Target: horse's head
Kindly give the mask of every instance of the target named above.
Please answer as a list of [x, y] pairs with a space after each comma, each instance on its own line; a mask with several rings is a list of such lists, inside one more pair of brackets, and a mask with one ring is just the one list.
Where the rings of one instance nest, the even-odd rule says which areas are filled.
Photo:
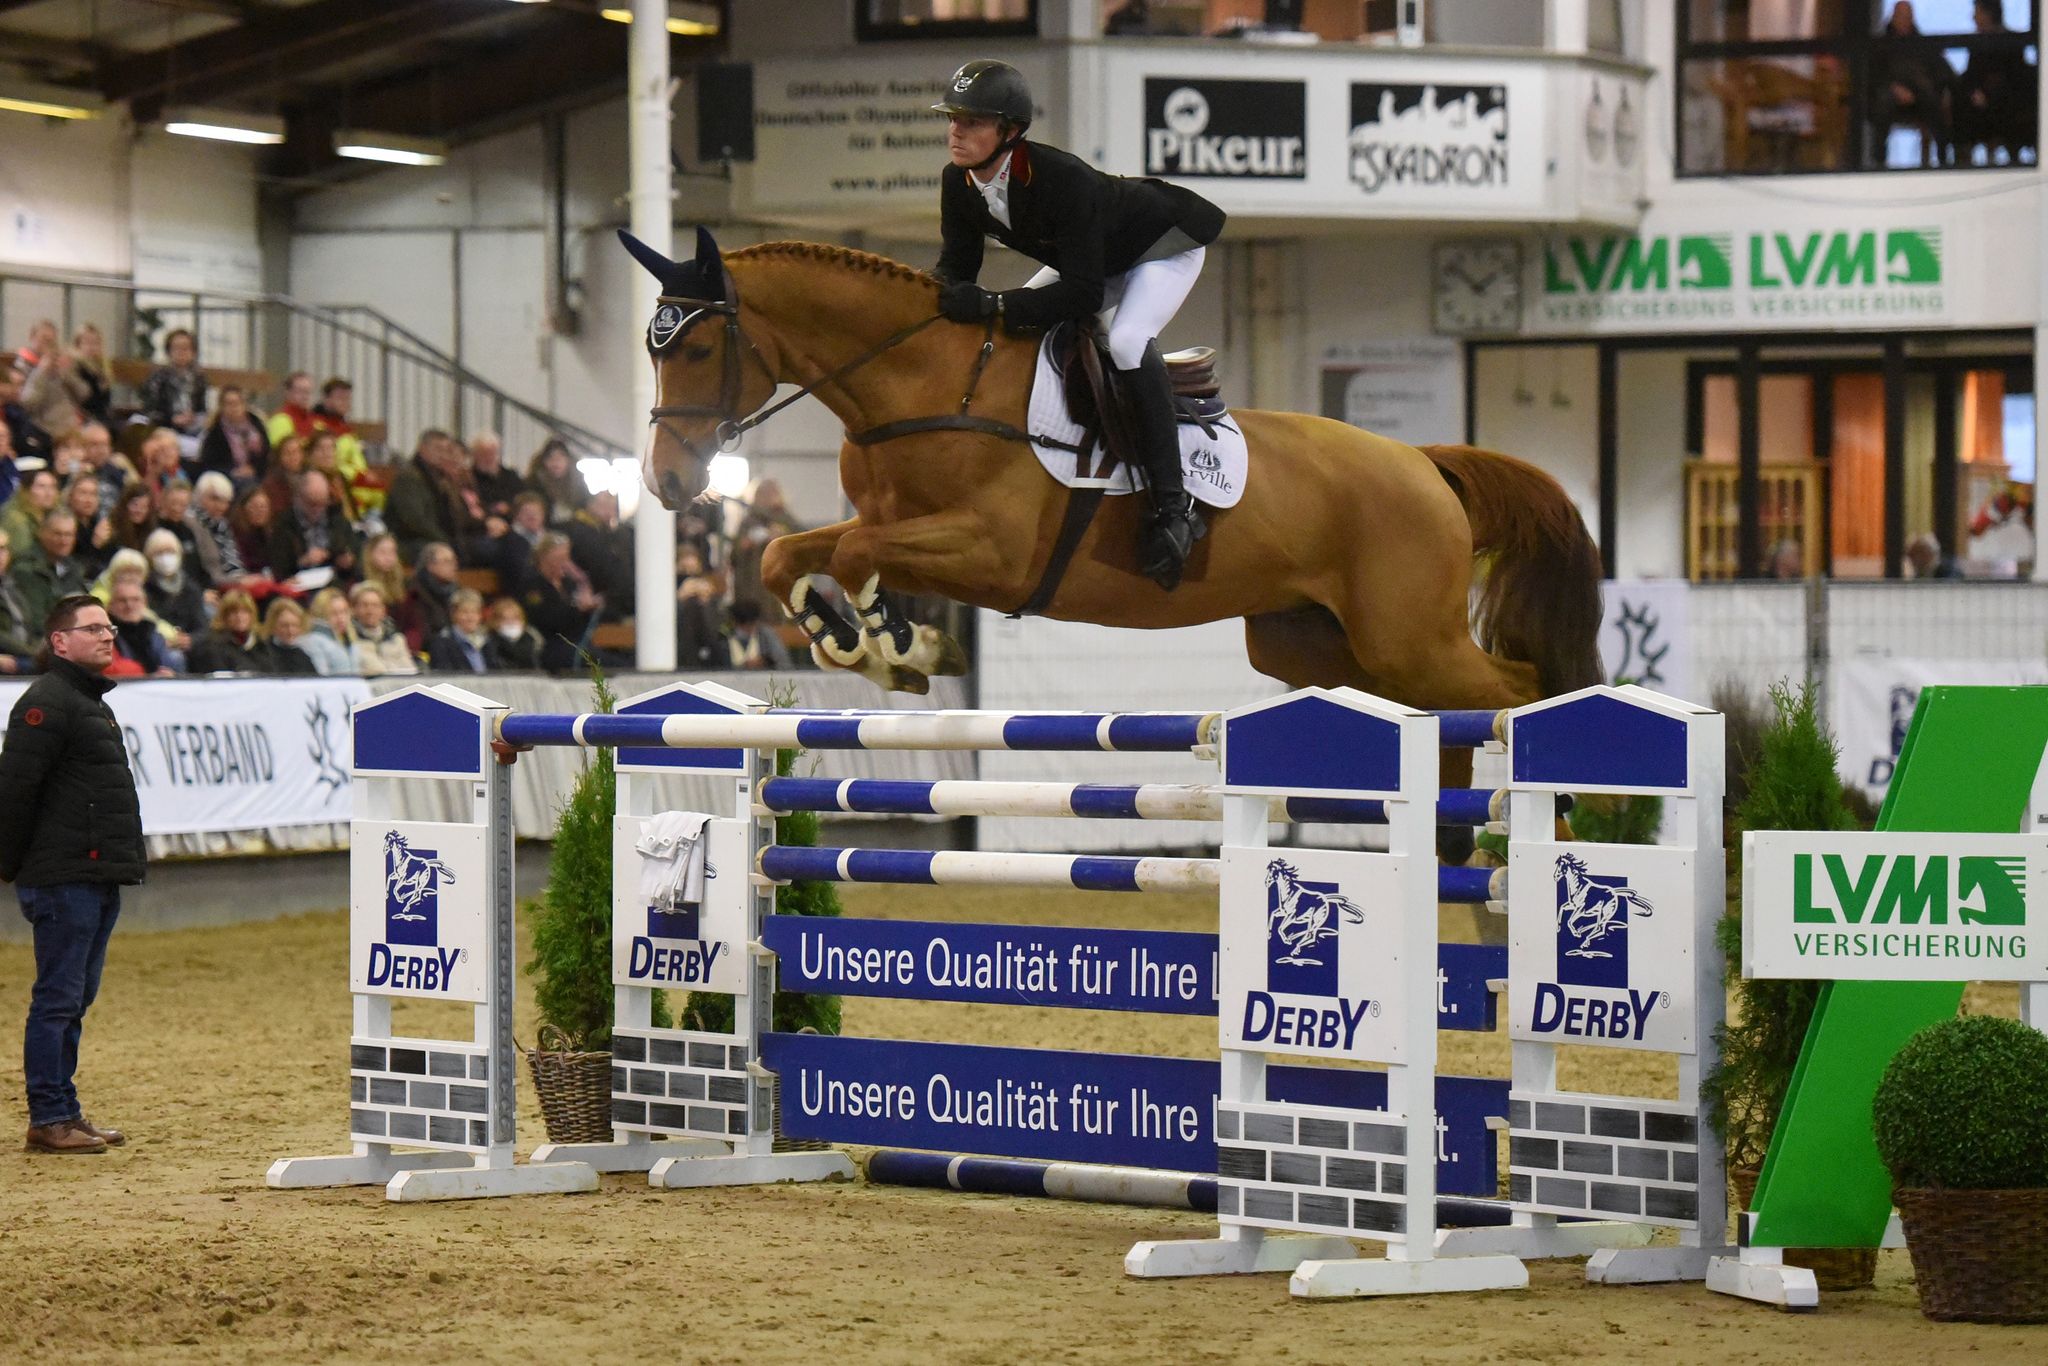
[[1588, 867], [1584, 861], [1572, 853], [1562, 853], [1557, 860], [1554, 870], [1559, 874], [1570, 874], [1584, 877], [1587, 873]]
[[651, 428], [642, 460], [643, 483], [667, 508], [681, 510], [697, 498], [706, 487], [711, 457], [738, 444], [742, 420], [773, 396], [777, 381], [741, 322], [738, 290], [709, 231], [699, 227], [696, 257], [687, 261], [672, 261], [622, 229], [618, 236], [627, 250], [660, 284], [661, 296], [647, 331], [646, 344], [656, 370], [656, 405], [650, 413]]
[[1289, 883], [1298, 880], [1299, 874], [1293, 865], [1283, 858], [1274, 858], [1269, 863], [1266, 873], [1266, 881], [1269, 886]]

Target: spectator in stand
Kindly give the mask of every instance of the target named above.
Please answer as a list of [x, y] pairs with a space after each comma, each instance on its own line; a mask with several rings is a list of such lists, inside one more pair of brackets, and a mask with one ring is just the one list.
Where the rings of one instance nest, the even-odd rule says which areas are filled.
[[187, 671], [195, 675], [217, 673], [263, 673], [261, 654], [262, 642], [256, 631], [257, 613], [253, 598], [238, 590], [232, 590], [222, 595], [212, 629], [196, 635], [188, 656]]
[[276, 448], [287, 436], [295, 436], [303, 440], [311, 435], [316, 423], [313, 407], [313, 380], [306, 371], [294, 371], [285, 377], [282, 390], [283, 400], [278, 410], [268, 419], [266, 433], [270, 445]]
[[356, 671], [367, 677], [417, 674], [418, 665], [403, 636], [389, 616], [387, 598], [374, 583], [363, 582], [351, 589], [348, 597], [355, 639], [351, 654]]
[[270, 446], [265, 430], [249, 408], [245, 393], [239, 386], [226, 385], [219, 390], [218, 407], [201, 440], [198, 463], [202, 470], [221, 472], [231, 479], [236, 488], [260, 482], [267, 470]]
[[332, 432], [316, 431], [306, 442], [306, 468], [325, 474], [330, 487], [330, 501], [353, 526], [362, 518], [350, 482], [339, 469], [337, 441]]
[[196, 459], [208, 409], [206, 380], [197, 363], [197, 343], [194, 334], [185, 328], [173, 329], [165, 338], [165, 352], [168, 363], [153, 370], [141, 387], [138, 395], [142, 411], [155, 425], [173, 430], [180, 455], [186, 459]]
[[272, 510], [288, 508], [294, 499], [297, 480], [307, 467], [305, 441], [297, 436], [289, 435], [273, 443], [269, 471], [261, 487], [267, 492]]
[[103, 505], [99, 479], [89, 467], [72, 476], [64, 491], [63, 504], [78, 520], [79, 534], [76, 552], [88, 577], [96, 577], [104, 568], [114, 549], [112, 520], [100, 512]]
[[792, 666], [788, 651], [773, 628], [763, 623], [760, 608], [752, 602], [735, 602], [731, 610], [732, 627], [728, 642], [731, 667], [744, 670], [789, 670]]
[[204, 590], [195, 575], [188, 573], [184, 545], [170, 528], [160, 527], [150, 533], [144, 545], [144, 553], [151, 570], [145, 589], [151, 608], [162, 620], [195, 637], [208, 627], [208, 613]]
[[494, 517], [509, 524], [516, 500], [529, 489], [526, 482], [519, 474], [504, 464], [502, 440], [497, 433], [486, 430], [473, 434], [468, 445], [473, 482], [487, 519]]
[[547, 523], [552, 526], [568, 522], [588, 501], [588, 488], [566, 444], [558, 438], [549, 438], [532, 458], [527, 471], [527, 484], [548, 500]]
[[385, 523], [398, 541], [402, 559], [414, 564], [424, 545], [436, 541], [458, 547], [480, 542], [485, 527], [481, 504], [469, 482], [460, 447], [444, 431], [430, 429], [421, 435], [415, 455], [392, 480], [384, 508]]
[[56, 351], [57, 327], [53, 320], [41, 319], [31, 325], [26, 339], [15, 353], [13, 368], [18, 378], [25, 378]]
[[168, 428], [156, 428], [150, 430], [140, 443], [138, 454], [141, 481], [157, 492], [167, 488], [172, 481], [184, 477], [179, 434]]
[[219, 589], [248, 577], [248, 572], [242, 561], [238, 541], [229, 520], [234, 488], [227, 475], [215, 470], [209, 470], [201, 475], [194, 489], [193, 506], [185, 518], [198, 558], [201, 576], [211, 587]]
[[715, 580], [704, 574], [701, 556], [692, 545], [678, 547], [675, 563], [675, 571], [679, 586], [677, 590], [677, 667], [683, 671], [724, 668], [728, 662], [725, 650], [719, 587]]
[[374, 584], [384, 593], [387, 603], [402, 602], [407, 591], [406, 577], [395, 537], [387, 533], [374, 537], [365, 545], [362, 556], [362, 578]]
[[94, 323], [84, 323], [74, 331], [71, 348], [72, 364], [65, 382], [86, 423], [97, 423], [103, 427], [111, 421], [111, 381], [106, 361], [104, 335]]
[[256, 653], [261, 673], [283, 676], [312, 676], [319, 672], [312, 657], [304, 645], [307, 634], [307, 613], [296, 601], [281, 595], [272, 600], [264, 616], [259, 646]]
[[85, 423], [79, 431], [85, 468], [97, 474], [100, 481], [101, 508], [100, 515], [109, 517], [113, 514], [122, 486], [136, 477], [133, 467], [115, 452], [110, 430], [104, 423], [93, 421]]
[[66, 483], [81, 470], [86, 468], [83, 456], [84, 444], [76, 429], [53, 441], [50, 468], [57, 473], [61, 482]]
[[86, 591], [86, 583], [74, 554], [78, 521], [69, 511], [59, 506], [43, 517], [31, 550], [16, 555], [12, 575], [40, 640], [40, 625], [57, 601]]
[[524, 609], [515, 597], [499, 597], [491, 604], [492, 628], [491, 648], [495, 659], [493, 671], [535, 672], [539, 670], [542, 644], [537, 634], [527, 626]]
[[171, 648], [163, 633], [159, 622], [148, 609], [142, 577], [124, 573], [111, 583], [107, 605], [108, 615], [116, 630], [115, 647], [116, 663], [125, 665], [121, 672], [134, 676], [168, 677], [176, 675]]
[[[98, 579], [92, 582], [87, 591], [104, 604], [111, 604], [114, 586], [124, 581], [131, 581], [144, 592], [146, 602], [150, 567], [147, 559], [140, 551], [121, 549], [116, 552]], [[191, 644], [191, 635], [151, 613], [149, 619], [163, 637], [168, 661], [173, 669], [182, 671], [186, 652]]]
[[308, 468], [298, 476], [295, 501], [283, 516], [274, 519], [267, 559], [273, 575], [288, 578], [304, 570], [329, 567], [340, 580], [354, 577], [360, 552], [355, 533], [338, 507], [331, 504], [331, 486], [326, 474]]
[[0, 530], [0, 675], [13, 675], [31, 672], [34, 667], [33, 657], [39, 648], [35, 634], [37, 627], [30, 619], [27, 598], [12, 576], [13, 554], [11, 542], [6, 532]]
[[[158, 525], [176, 535], [185, 553], [187, 573], [195, 578], [203, 578], [197, 551], [196, 536], [187, 520], [192, 507], [192, 486], [181, 477], [172, 481], [156, 498]], [[202, 589], [211, 588], [210, 584], [202, 583]]]
[[26, 348], [16, 354], [16, 371], [22, 375], [20, 401], [34, 423], [54, 439], [74, 432], [86, 420], [69, 381], [77, 363], [73, 353], [55, 345], [55, 325], [46, 322], [38, 325], [37, 334], [48, 336], [50, 344], [32, 353]]
[[480, 674], [494, 669], [493, 635], [483, 627], [483, 604], [480, 594], [464, 587], [453, 594], [450, 601], [450, 623], [430, 638], [427, 649], [429, 671]]
[[34, 541], [44, 518], [59, 504], [60, 490], [58, 477], [52, 469], [39, 466], [28, 470], [23, 474], [14, 494], [0, 509], [0, 530], [6, 531], [14, 542], [26, 545]]
[[426, 649], [427, 642], [445, 630], [450, 623], [452, 598], [461, 588], [457, 557], [452, 547], [436, 542], [423, 548], [415, 571], [408, 582], [406, 594], [394, 615], [411, 648], [417, 653]]
[[579, 654], [603, 604], [572, 560], [569, 539], [560, 533], [548, 533], [535, 551], [534, 576], [522, 594], [528, 620], [542, 639], [540, 666], [553, 674], [575, 669]]
[[289, 576], [289, 571], [280, 577], [270, 562], [270, 539], [273, 526], [273, 506], [267, 485], [243, 490], [235, 497], [228, 518], [240, 560], [246, 574], [274, 581]]
[[32, 457], [47, 459], [50, 446], [48, 435], [32, 421], [27, 411], [19, 400], [21, 377], [10, 367], [0, 367], [0, 416], [9, 432], [12, 452], [17, 460]]
[[310, 611], [312, 627], [298, 642], [313, 662], [317, 673], [323, 676], [349, 675], [356, 672], [353, 656], [355, 637], [348, 599], [344, 590], [330, 587], [319, 592], [312, 600]]
[[117, 506], [111, 518], [113, 530], [111, 544], [115, 547], [142, 551], [150, 534], [159, 528], [156, 512], [156, 498], [148, 485], [138, 480], [129, 483], [122, 489]]
[[617, 496], [609, 492], [594, 495], [563, 529], [571, 540], [572, 556], [590, 580], [593, 590], [606, 598], [606, 619], [617, 619], [631, 614], [634, 606], [634, 549], [631, 529], [620, 527]]
[[21, 470], [15, 456], [11, 429], [4, 422], [0, 422], [0, 504], [12, 497], [18, 488]]
[[802, 530], [802, 526], [788, 510], [779, 481], [764, 477], [755, 483], [734, 539], [730, 566], [733, 604], [750, 603], [756, 610], [756, 616], [780, 610], [781, 606], [765, 588], [761, 578], [761, 563], [766, 547], [772, 540]]
[[332, 377], [323, 385], [321, 402], [314, 410], [315, 428], [332, 433], [336, 439], [337, 469], [358, 502], [369, 502], [357, 496], [365, 491], [359, 486], [368, 464], [364, 447], [350, 420], [353, 398], [353, 386], [346, 378]]
[[509, 527], [495, 542], [491, 563], [496, 570], [502, 591], [515, 595], [522, 592], [532, 575], [533, 553], [546, 532], [547, 499], [540, 494], [529, 490], [515, 500]]

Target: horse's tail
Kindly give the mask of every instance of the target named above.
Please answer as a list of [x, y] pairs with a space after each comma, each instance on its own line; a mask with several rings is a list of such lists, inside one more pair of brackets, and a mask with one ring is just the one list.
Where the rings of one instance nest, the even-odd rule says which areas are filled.
[[1457, 493], [1467, 515], [1483, 577], [1473, 611], [1475, 632], [1483, 648], [1501, 657], [1535, 664], [1543, 696], [1552, 696], [1601, 682], [1604, 673], [1597, 643], [1602, 617], [1600, 554], [1574, 505], [1558, 481], [1536, 466], [1503, 454], [1458, 444], [1421, 447]]

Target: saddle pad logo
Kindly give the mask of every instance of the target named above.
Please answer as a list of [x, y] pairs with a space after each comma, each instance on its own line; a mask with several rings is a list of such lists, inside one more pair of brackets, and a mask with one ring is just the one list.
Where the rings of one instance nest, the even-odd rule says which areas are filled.
[[442, 886], [455, 884], [455, 874], [439, 857], [437, 850], [415, 848], [396, 830], [385, 833], [385, 938], [388, 943], [433, 947], [438, 944], [439, 892]]
[[1629, 931], [1633, 916], [1649, 917], [1653, 904], [1639, 892], [1629, 889], [1626, 878], [1593, 876], [1583, 860], [1570, 853], [1561, 855], [1555, 864], [1557, 983], [1568, 985], [1625, 989], [1629, 986]]
[[1364, 910], [1340, 893], [1337, 882], [1306, 882], [1288, 860], [1275, 858], [1266, 869], [1268, 986], [1271, 991], [1300, 995], [1335, 997], [1339, 990], [1339, 922], [1363, 923]]

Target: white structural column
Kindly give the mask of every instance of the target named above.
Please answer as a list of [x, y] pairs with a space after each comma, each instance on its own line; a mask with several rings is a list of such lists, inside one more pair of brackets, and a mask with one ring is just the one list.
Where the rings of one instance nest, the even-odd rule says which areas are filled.
[[1555, 54], [1581, 55], [1587, 52], [1589, 44], [1589, 0], [1546, 0], [1544, 44], [1546, 51]]
[[[629, 35], [629, 195], [631, 232], [663, 255], [672, 254], [672, 210], [670, 76], [667, 0], [633, 0], [633, 20]], [[643, 486], [635, 518], [636, 664], [641, 671], [671, 671], [676, 665], [674, 554], [676, 516]], [[640, 431], [657, 398], [652, 364], [641, 354], [634, 367], [632, 428]], [[643, 304], [632, 313], [638, 326], [651, 317], [658, 289], [646, 273], [635, 268], [627, 274]]]

